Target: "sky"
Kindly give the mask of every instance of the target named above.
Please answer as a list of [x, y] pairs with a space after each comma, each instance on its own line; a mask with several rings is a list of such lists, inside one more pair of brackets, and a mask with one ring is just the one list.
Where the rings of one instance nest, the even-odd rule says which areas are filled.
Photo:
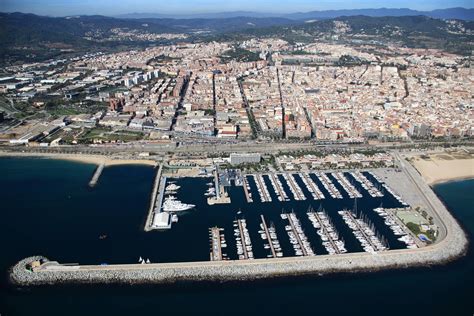
[[304, 12], [316, 10], [347, 9], [376, 8], [386, 7], [391, 8], [408, 8], [418, 10], [429, 10], [456, 7], [474, 8], [474, 1], [470, 0], [386, 0], [382, 1], [370, 0], [243, 0], [0, 0], [0, 12], [21, 12], [52, 16], [79, 15], [88, 15], [97, 14], [110, 16], [129, 13], [148, 13], [183, 14], [240, 11], [252, 11], [270, 13], [285, 13]]

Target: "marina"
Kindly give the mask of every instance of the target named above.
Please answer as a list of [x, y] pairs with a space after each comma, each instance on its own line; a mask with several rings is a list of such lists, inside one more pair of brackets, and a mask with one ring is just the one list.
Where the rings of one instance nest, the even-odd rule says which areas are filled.
[[[158, 174], [157, 169], [146, 168], [149, 177], [138, 182], [158, 199], [161, 190], [164, 198], [170, 197], [196, 206], [194, 211], [177, 213], [160, 211], [167, 224], [172, 224], [172, 229], [161, 229], [156, 233], [142, 235], [136, 234], [130, 224], [143, 221], [143, 213], [137, 212], [134, 199], [127, 205], [122, 202], [116, 205], [109, 215], [114, 217], [121, 214], [130, 214], [135, 220], [128, 220], [117, 229], [121, 232], [128, 230], [129, 239], [124, 244], [123, 240], [116, 240], [117, 233], [106, 229], [106, 222], [97, 226], [96, 241], [102, 244], [111, 243], [115, 247], [121, 247], [127, 251], [104, 254], [104, 247], [82, 257], [79, 262], [86, 267], [84, 271], [95, 271], [95, 266], [105, 262], [111, 269], [121, 263], [123, 267], [134, 266], [146, 267], [159, 266], [180, 267], [179, 263], [186, 263], [185, 267], [198, 267], [205, 262], [216, 264], [216, 268], [227, 272], [221, 275], [227, 279], [231, 270], [224, 268], [218, 262], [233, 268], [234, 262], [255, 262], [256, 266], [266, 265], [262, 260], [270, 260], [275, 267], [280, 267], [279, 262], [290, 264], [283, 270], [277, 269], [278, 273], [291, 273], [296, 267], [305, 266], [299, 260], [314, 258], [315, 262], [310, 269], [316, 271], [330, 262], [328, 257], [341, 257], [350, 256], [353, 267], [359, 259], [367, 261], [365, 254], [377, 253], [379, 257], [384, 253], [392, 254], [409, 247], [396, 233], [393, 226], [374, 210], [382, 205], [384, 209], [399, 209], [404, 207], [392, 194], [386, 194], [382, 197], [373, 197], [367, 194], [358, 200], [359, 208], [364, 211], [364, 216], [354, 215], [353, 220], [360, 219], [357, 229], [363, 232], [358, 237], [337, 211], [350, 208], [354, 201], [345, 194], [343, 198], [325, 199], [316, 202], [312, 197], [306, 200], [279, 201], [273, 191], [269, 192], [272, 201], [249, 208], [243, 189], [233, 183], [226, 185], [226, 190], [233, 201], [229, 204], [208, 205], [206, 193], [215, 184], [212, 177], [173, 177], [167, 174], [161, 176], [159, 181], [151, 175]], [[99, 191], [107, 184], [120, 186], [118, 179], [123, 179], [126, 173], [120, 173], [121, 168], [113, 167], [104, 172], [102, 185], [95, 190], [89, 190], [86, 194], [97, 194], [99, 198], [117, 199], [127, 197], [119, 187], [113, 189], [108, 196]], [[61, 249], [66, 254], [62, 262], [77, 262], [75, 248], [70, 251]], [[306, 190], [302, 174], [292, 178], [302, 190]], [[283, 176], [274, 174], [281, 180], [283, 189], [288, 192], [291, 185]], [[389, 184], [403, 194], [408, 182], [398, 185], [393, 181]], [[364, 175], [378, 188], [383, 186], [369, 174], [364, 171]], [[307, 214], [317, 209], [325, 213], [320, 215], [321, 225], [316, 217]], [[256, 181], [248, 181], [249, 193], [257, 191]], [[45, 267], [44, 273], [55, 270], [57, 266], [53, 262]], [[313, 173], [307, 174], [318, 186], [323, 184]], [[138, 256], [149, 260], [150, 264], [136, 264]], [[271, 186], [271, 174], [262, 176], [268, 187]], [[240, 279], [247, 275], [237, 267], [235, 274]], [[139, 208], [147, 208], [146, 201], [141, 199]], [[286, 212], [280, 214], [277, 209], [290, 209], [292, 213]], [[107, 179], [115, 172], [117, 177], [111, 182]], [[245, 271], [250, 271], [252, 266], [245, 265]], [[213, 226], [220, 229], [213, 234]], [[175, 271], [188, 271], [177, 267]], [[104, 235], [108, 236], [105, 240], [98, 237]], [[338, 247], [338, 243], [343, 243], [344, 248]], [[407, 249], [414, 252], [419, 248]], [[224, 262], [226, 257], [232, 262]], [[164, 275], [161, 270], [156, 275]], [[323, 227], [319, 233], [317, 227]], [[358, 181], [355, 185], [360, 190]], [[157, 208], [160, 202], [156, 201]]]
[[398, 238], [398, 240], [406, 244], [408, 249], [415, 249], [419, 247], [425, 246], [422, 241], [407, 228], [394, 213], [398, 210], [396, 209], [385, 209], [380, 207], [373, 210], [384, 219], [384, 223], [389, 227]]

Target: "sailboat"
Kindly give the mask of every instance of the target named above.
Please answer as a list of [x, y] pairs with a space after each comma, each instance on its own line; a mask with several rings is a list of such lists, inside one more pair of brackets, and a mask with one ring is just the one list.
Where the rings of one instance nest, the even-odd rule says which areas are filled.
[[138, 262], [141, 263], [143, 262], [143, 259], [140, 255]]

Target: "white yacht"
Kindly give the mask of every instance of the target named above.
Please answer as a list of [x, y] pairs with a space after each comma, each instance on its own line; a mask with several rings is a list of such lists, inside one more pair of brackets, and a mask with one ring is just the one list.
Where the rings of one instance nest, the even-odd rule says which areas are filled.
[[195, 207], [195, 206], [196, 205], [183, 203], [175, 198], [174, 196], [170, 196], [165, 199], [165, 200], [162, 205], [162, 207], [163, 211], [168, 212], [176, 212], [185, 211], [191, 209]]

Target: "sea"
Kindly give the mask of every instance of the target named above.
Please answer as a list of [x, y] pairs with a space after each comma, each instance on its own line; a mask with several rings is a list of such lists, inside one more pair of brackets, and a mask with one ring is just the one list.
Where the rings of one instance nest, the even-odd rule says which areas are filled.
[[[385, 239], [392, 250], [404, 247], [384, 224], [382, 219], [371, 210], [377, 206], [398, 207], [402, 205], [388, 193], [382, 198], [370, 198], [356, 182], [355, 186], [364, 194], [355, 207], [353, 199], [314, 201], [310, 198], [305, 201], [278, 202], [269, 181], [265, 178], [273, 203], [261, 203], [256, 192], [256, 184], [250, 176], [249, 183], [255, 202], [247, 203], [242, 188], [233, 186], [228, 188], [232, 204], [207, 206], [205, 194], [210, 178], [192, 178], [170, 179], [180, 186], [177, 196], [179, 200], [197, 205], [195, 209], [181, 214], [171, 230], [162, 232], [144, 232], [143, 228], [149, 205], [152, 185], [156, 170], [150, 166], [136, 165], [111, 166], [105, 168], [96, 187], [87, 186], [96, 166], [77, 162], [39, 158], [0, 157], [0, 237], [2, 248], [0, 259], [0, 315], [134, 315], [141, 313], [152, 315], [166, 313], [171, 315], [196, 314], [232, 315], [236, 314], [283, 315], [307, 314], [330, 315], [405, 315], [425, 314], [430, 315], [474, 315], [474, 256], [471, 242], [466, 256], [446, 265], [367, 273], [291, 277], [248, 282], [198, 283], [177, 282], [171, 285], [69, 285], [20, 288], [10, 284], [7, 277], [9, 268], [18, 261], [31, 255], [41, 255], [63, 263], [97, 264], [137, 263], [139, 257], [148, 258], [152, 262], [209, 261], [209, 228], [216, 226], [223, 228], [227, 244], [226, 253], [230, 259], [237, 259], [233, 223], [238, 217], [246, 219], [256, 258], [265, 258], [268, 254], [258, 233], [261, 213], [265, 216], [266, 223], [275, 225], [284, 256], [293, 256], [294, 252], [286, 234], [280, 213], [295, 212], [316, 254], [327, 253], [305, 214], [309, 208], [326, 210], [351, 253], [363, 250], [336, 213], [339, 209], [356, 207]], [[470, 239], [474, 232], [474, 179], [435, 185], [434, 190], [461, 224]], [[285, 191], [291, 192], [282, 178]], [[301, 179], [297, 178], [297, 183], [304, 187]], [[321, 183], [314, 177], [314, 181], [322, 188]]]

